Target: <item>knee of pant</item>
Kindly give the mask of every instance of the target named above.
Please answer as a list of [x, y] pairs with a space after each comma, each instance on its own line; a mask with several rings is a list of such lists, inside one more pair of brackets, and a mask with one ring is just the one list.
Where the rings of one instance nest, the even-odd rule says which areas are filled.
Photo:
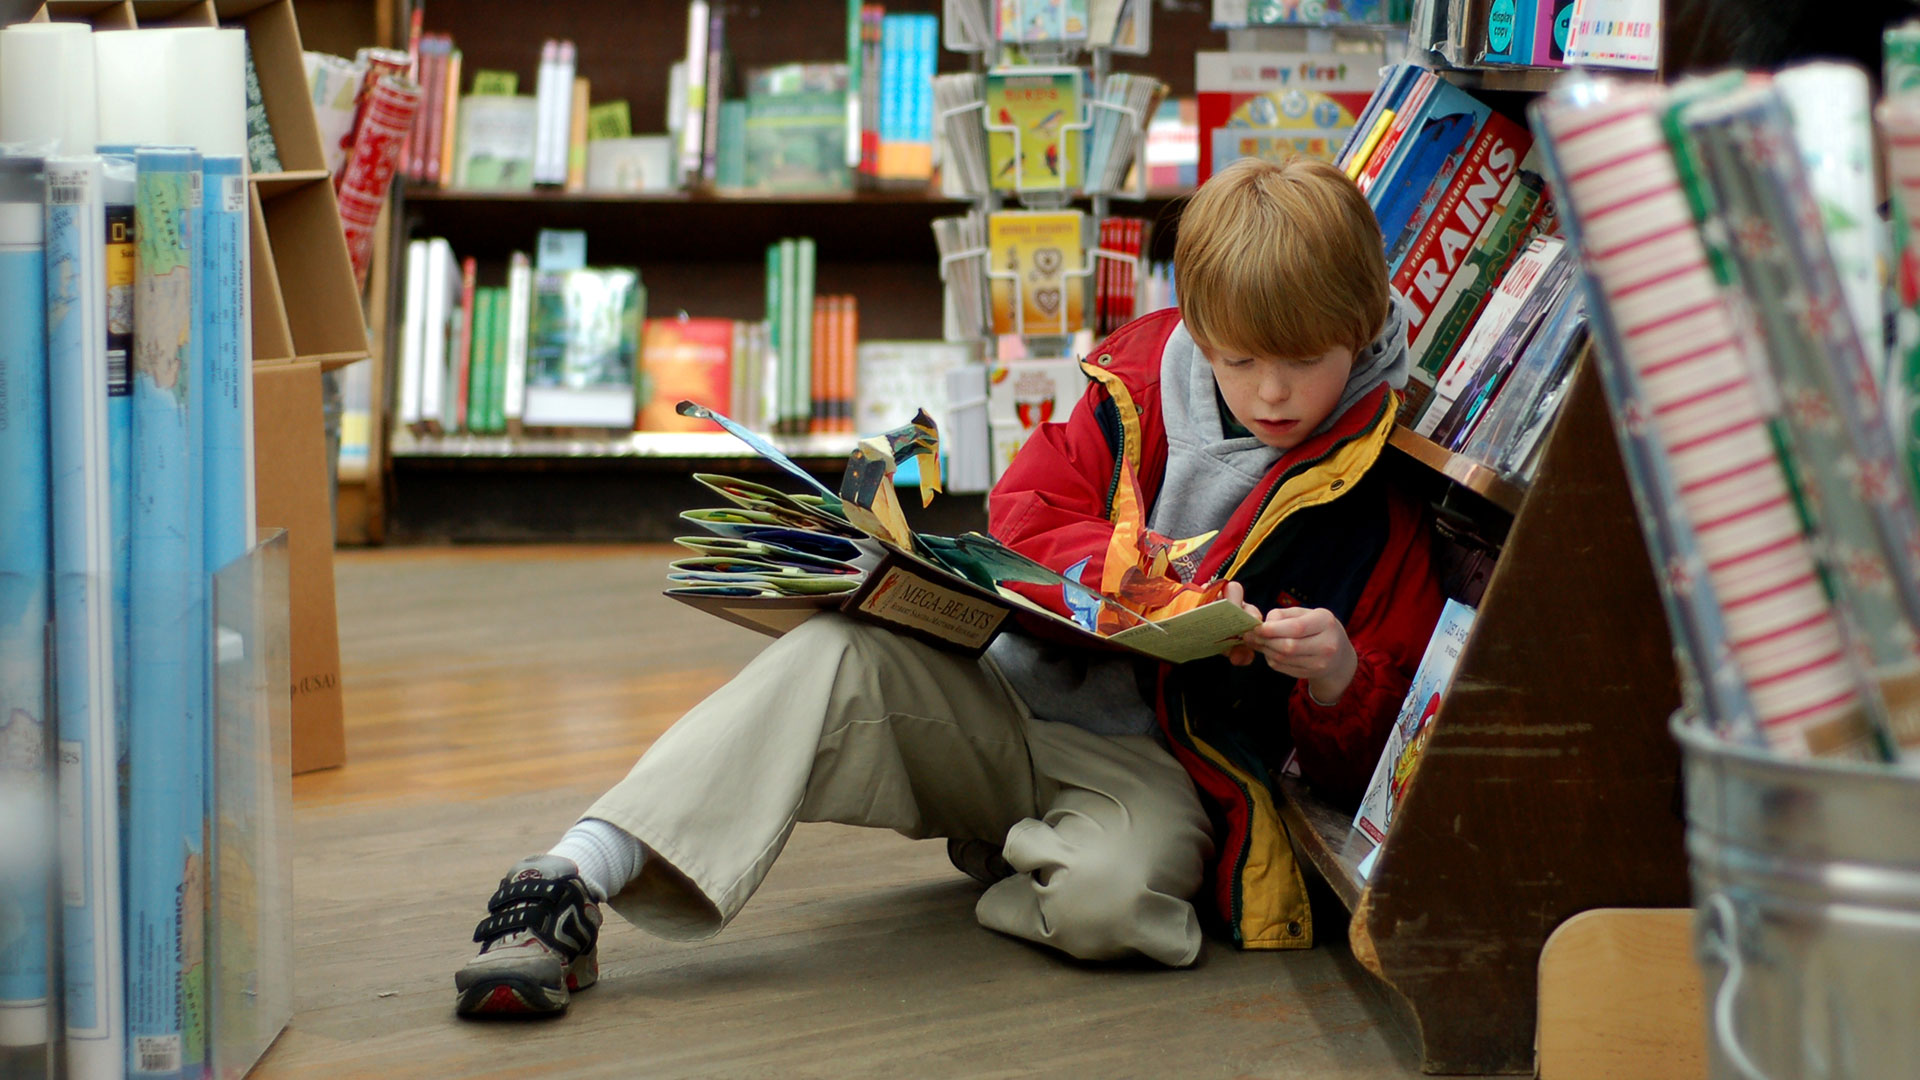
[[1160, 897], [1149, 886], [1146, 868], [1117, 849], [1086, 853], [1049, 873], [1043, 870], [1035, 874], [1040, 907], [1052, 944], [1071, 955], [1086, 960], [1114, 960], [1142, 951], [1140, 938], [1144, 923], [1153, 920], [1153, 910], [1170, 898]]

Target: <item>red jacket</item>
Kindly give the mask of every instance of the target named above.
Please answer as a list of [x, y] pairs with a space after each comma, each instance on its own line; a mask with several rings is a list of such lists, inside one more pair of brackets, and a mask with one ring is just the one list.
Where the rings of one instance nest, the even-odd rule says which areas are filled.
[[[1271, 779], [1287, 749], [1296, 751], [1304, 779], [1336, 800], [1358, 803], [1442, 607], [1423, 508], [1370, 471], [1391, 434], [1397, 397], [1384, 385], [1349, 408], [1328, 431], [1283, 454], [1209, 546], [1195, 580], [1224, 576], [1247, 583], [1249, 601], [1263, 607], [1295, 603], [1329, 607], [1342, 618], [1359, 660], [1354, 680], [1335, 706], [1318, 706], [1301, 684], [1255, 664], [1266, 684], [1233, 707], [1221, 706], [1216, 684], [1253, 677], [1218, 660], [1162, 669], [1160, 718], [1173, 750], [1188, 770], [1217, 822], [1217, 862], [1212, 881], [1219, 916], [1244, 947], [1307, 947], [1312, 940], [1304, 887], [1278, 814]], [[1099, 587], [1117, 512], [1131, 511], [1132, 492], [1119, 482], [1122, 457], [1130, 463], [1149, 508], [1166, 472], [1167, 446], [1160, 405], [1159, 365], [1179, 313], [1172, 309], [1139, 319], [1113, 334], [1082, 367], [1094, 382], [1065, 423], [1041, 425], [989, 496], [990, 532], [1003, 543], [1059, 571], [1088, 558], [1081, 581]], [[1285, 694], [1285, 725], [1265, 704]]]

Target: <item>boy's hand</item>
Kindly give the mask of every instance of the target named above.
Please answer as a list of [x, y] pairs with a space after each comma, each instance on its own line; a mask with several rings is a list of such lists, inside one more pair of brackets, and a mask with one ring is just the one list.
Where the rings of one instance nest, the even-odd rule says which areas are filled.
[[[1262, 624], [1243, 635], [1243, 643], [1229, 654], [1233, 663], [1248, 663], [1257, 654], [1274, 670], [1306, 681], [1311, 696], [1321, 704], [1335, 704], [1353, 680], [1358, 659], [1342, 623], [1328, 610], [1291, 607], [1268, 611]], [[1236, 598], [1237, 584], [1229, 586], [1229, 598]], [[1247, 660], [1237, 659], [1245, 651]]]
[[[1262, 614], [1256, 606], [1246, 603], [1244, 597], [1244, 587], [1238, 581], [1229, 581], [1225, 590], [1225, 599], [1238, 604], [1256, 619], [1262, 619]], [[1247, 644], [1241, 644], [1233, 647], [1227, 654], [1230, 663], [1236, 666], [1245, 666], [1253, 662], [1259, 654], [1255, 648]]]

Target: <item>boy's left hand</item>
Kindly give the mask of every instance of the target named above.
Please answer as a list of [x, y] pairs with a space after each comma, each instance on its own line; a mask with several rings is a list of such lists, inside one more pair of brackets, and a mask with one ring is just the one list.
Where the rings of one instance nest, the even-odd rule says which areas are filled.
[[[1316, 701], [1325, 704], [1336, 703], [1353, 679], [1357, 666], [1357, 656], [1342, 624], [1329, 610], [1288, 607], [1268, 611], [1261, 625], [1243, 634], [1242, 643], [1229, 654], [1230, 661], [1241, 666], [1261, 656], [1273, 670], [1307, 681], [1309, 692]], [[1245, 605], [1252, 614], [1260, 613], [1250, 605]]]

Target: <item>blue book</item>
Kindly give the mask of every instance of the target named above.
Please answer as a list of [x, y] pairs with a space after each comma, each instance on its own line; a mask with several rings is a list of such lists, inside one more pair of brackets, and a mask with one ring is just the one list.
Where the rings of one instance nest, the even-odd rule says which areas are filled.
[[119, 755], [116, 732], [114, 558], [108, 420], [107, 217], [102, 159], [89, 156], [49, 159], [46, 209], [50, 443], [57, 721], [66, 809], [63, 879], [63, 993], [69, 1072], [76, 1077], [118, 1073], [125, 1058], [122, 977]]
[[1528, 65], [1532, 63], [1535, 15], [1538, 4], [1533, 0], [1491, 0], [1486, 19], [1484, 47], [1479, 59], [1481, 63], [1500, 65]]
[[[133, 214], [136, 195], [136, 162], [133, 148], [102, 147], [104, 218], [107, 393], [111, 590], [113, 636], [115, 749], [119, 757], [121, 836], [126, 836], [128, 805], [126, 790], [131, 653], [127, 612], [131, 573], [132, 397], [131, 373], [136, 252]], [[124, 881], [126, 859], [123, 845], [121, 872]]]
[[[54, 823], [45, 815], [52, 796], [45, 755], [49, 739], [46, 635], [51, 613], [51, 557], [48, 436], [43, 161], [33, 156], [0, 155], [0, 796], [30, 834], [51, 835]], [[5, 947], [0, 949], [0, 1046], [39, 1046], [49, 1042], [48, 951], [51, 939], [47, 900], [50, 866], [23, 846], [15, 849], [21, 862], [0, 865], [0, 927], [5, 927]]]
[[1345, 170], [1374, 127], [1381, 112], [1388, 109], [1398, 110], [1408, 90], [1417, 80], [1422, 70], [1417, 65], [1401, 63], [1393, 66], [1382, 79], [1379, 87], [1369, 99], [1366, 106], [1335, 159], [1335, 164]]
[[902, 140], [904, 132], [905, 75], [907, 64], [905, 15], [891, 14], [882, 18], [882, 71], [879, 137], [883, 144]]
[[932, 81], [935, 74], [938, 48], [938, 18], [930, 13], [911, 16], [915, 33], [913, 49], [914, 64], [909, 85], [912, 95], [911, 126], [907, 136], [910, 141], [931, 145], [933, 141], [933, 114]]
[[135, 331], [132, 370], [132, 421], [130, 625], [129, 812], [126, 911], [129, 1073], [142, 1077], [198, 1077], [205, 1060], [204, 936], [208, 654], [200, 427], [202, 358], [196, 258], [202, 224], [201, 155], [189, 150], [141, 150], [137, 153]]
[[251, 364], [247, 305], [248, 199], [245, 161], [238, 157], [209, 156], [204, 159], [205, 193], [205, 229], [197, 260], [206, 310], [200, 326], [206, 369], [204, 394], [205, 570], [211, 574], [245, 555], [253, 543], [254, 517], [251, 448]]
[[1407, 228], [1427, 191], [1444, 170], [1457, 166], [1490, 116], [1489, 107], [1453, 85], [1437, 79], [1430, 92], [1416, 109], [1384, 169], [1367, 193], [1384, 237], [1398, 238]]

